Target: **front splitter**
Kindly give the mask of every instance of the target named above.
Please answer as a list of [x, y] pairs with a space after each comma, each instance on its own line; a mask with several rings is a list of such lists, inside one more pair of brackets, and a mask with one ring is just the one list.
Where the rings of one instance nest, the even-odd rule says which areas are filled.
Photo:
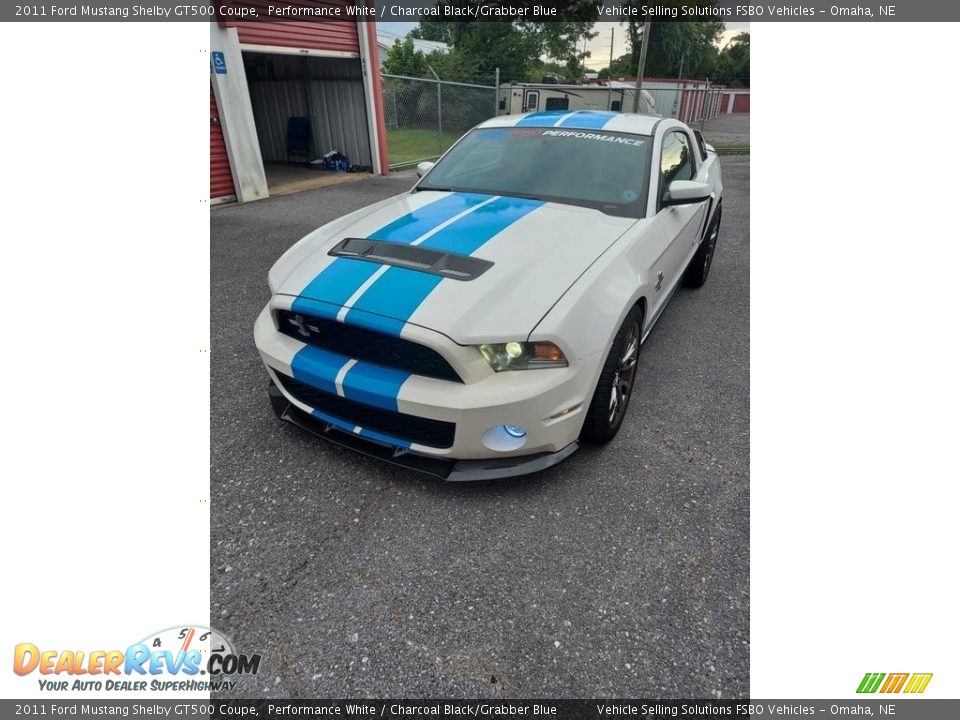
[[327, 441], [373, 458], [452, 482], [470, 482], [501, 479], [532, 474], [546, 469], [563, 461], [575, 452], [580, 445], [575, 441], [557, 452], [512, 457], [470, 460], [459, 460], [435, 457], [379, 443], [339, 429], [313, 416], [290, 403], [275, 384], [271, 382], [269, 390], [271, 404], [278, 418]]

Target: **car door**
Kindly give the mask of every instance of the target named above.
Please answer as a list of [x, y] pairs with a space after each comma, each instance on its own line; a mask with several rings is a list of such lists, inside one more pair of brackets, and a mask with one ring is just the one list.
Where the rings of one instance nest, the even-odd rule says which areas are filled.
[[679, 129], [666, 131], [662, 141], [659, 166], [659, 178], [651, 178], [651, 184], [656, 186], [657, 208], [655, 219], [656, 230], [662, 234], [663, 247], [662, 252], [649, 269], [651, 277], [655, 278], [656, 285], [651, 304], [656, 311], [669, 297], [670, 292], [679, 281], [682, 273], [695, 251], [702, 230], [707, 202], [663, 207], [661, 200], [669, 184], [675, 180], [696, 180], [697, 170], [696, 150], [688, 133]]

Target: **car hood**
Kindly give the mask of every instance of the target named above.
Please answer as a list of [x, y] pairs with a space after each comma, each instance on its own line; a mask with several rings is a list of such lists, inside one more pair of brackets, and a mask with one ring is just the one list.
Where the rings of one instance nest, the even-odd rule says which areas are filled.
[[[589, 208], [525, 199], [475, 194], [422, 191], [398, 196], [353, 214], [319, 230], [293, 247], [270, 272], [275, 293], [294, 297], [293, 306], [373, 328], [398, 335], [407, 322], [443, 333], [461, 344], [502, 341], [526, 336], [585, 270], [637, 220], [611, 216]], [[332, 255], [347, 237], [408, 245], [398, 253], [420, 261], [447, 254], [456, 262], [465, 255], [482, 261], [483, 270], [468, 280], [382, 262]]]

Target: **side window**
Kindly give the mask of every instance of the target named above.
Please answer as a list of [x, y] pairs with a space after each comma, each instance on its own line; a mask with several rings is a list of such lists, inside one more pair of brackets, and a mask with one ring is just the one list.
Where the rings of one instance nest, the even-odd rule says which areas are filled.
[[695, 129], [694, 134], [697, 141], [700, 152], [700, 159], [704, 161], [707, 159], [707, 152], [704, 138], [700, 130]]
[[569, 97], [563, 96], [565, 97], [547, 97], [545, 103], [545, 110], [549, 111], [552, 110], [569, 110]]
[[664, 138], [661, 157], [661, 167], [662, 189], [675, 180], [692, 180], [694, 176], [694, 167], [689, 140], [685, 133], [675, 131], [667, 134]]

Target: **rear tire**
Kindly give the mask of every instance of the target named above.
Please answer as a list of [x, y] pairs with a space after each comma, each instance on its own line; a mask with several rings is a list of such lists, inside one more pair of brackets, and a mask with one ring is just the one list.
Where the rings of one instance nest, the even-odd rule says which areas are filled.
[[683, 276], [684, 285], [693, 288], [698, 288], [703, 286], [709, 274], [717, 243], [722, 212], [722, 206], [717, 208], [715, 215], [698, 250], [690, 262]]
[[604, 364], [580, 434], [581, 439], [587, 442], [601, 444], [608, 442], [615, 437], [623, 422], [636, 377], [643, 321], [643, 314], [640, 308], [634, 307], [629, 313], [618, 331]]

